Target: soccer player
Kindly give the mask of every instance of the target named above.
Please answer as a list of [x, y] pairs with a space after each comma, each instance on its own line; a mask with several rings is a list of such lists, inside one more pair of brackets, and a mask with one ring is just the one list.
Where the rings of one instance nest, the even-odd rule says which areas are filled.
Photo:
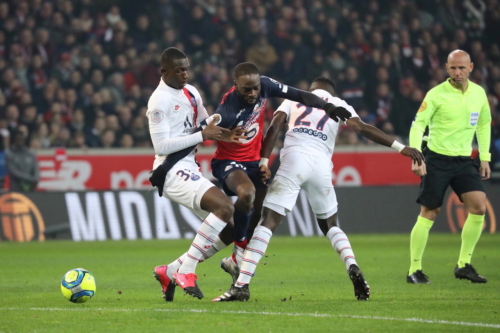
[[[161, 55], [161, 81], [149, 100], [147, 114], [151, 136], [156, 154], [153, 169], [152, 182], [163, 196], [190, 209], [203, 220], [189, 250], [173, 263], [156, 267], [153, 272], [161, 285], [165, 300], [172, 302], [176, 283], [188, 294], [200, 299], [204, 296], [197, 284], [196, 267], [199, 261], [212, 255], [216, 251], [226, 246], [217, 235], [227, 224], [231, 225], [234, 206], [230, 199], [217, 188], [207, 179], [203, 177], [195, 160], [194, 151], [171, 163], [168, 169], [163, 168], [165, 161], [170, 161], [167, 157], [175, 156], [180, 151], [206, 140], [221, 140], [229, 134], [229, 130], [216, 126], [216, 119], [207, 125], [208, 114], [202, 102], [199, 92], [192, 86], [187, 84], [189, 61], [183, 52], [175, 48], [167, 48]], [[162, 181], [159, 182], [156, 175], [160, 170], [164, 172]], [[197, 126], [203, 125], [204, 129], [199, 132]]]
[[[234, 243], [233, 256], [223, 259], [220, 266], [233, 277], [233, 282], [239, 274], [239, 264], [247, 243], [247, 231], [253, 213], [253, 220], [256, 225], [260, 218], [262, 202], [267, 190], [267, 181], [271, 175], [267, 165], [268, 157], [261, 160], [260, 152], [263, 138], [264, 114], [268, 98], [273, 97], [287, 98], [308, 107], [322, 108], [336, 122], [339, 118], [344, 121], [351, 115], [343, 106], [337, 106], [309, 92], [300, 90], [280, 83], [270, 78], [260, 75], [258, 69], [253, 63], [245, 62], [237, 65], [234, 69], [234, 85], [224, 96], [215, 113], [223, 116], [219, 126], [226, 128], [240, 128], [245, 132], [246, 138], [238, 143], [230, 142], [218, 142], [216, 151], [211, 164], [213, 174], [222, 185], [225, 192], [230, 196], [236, 195], [234, 222]], [[250, 235], [255, 225], [249, 229]]]
[[[477, 273], [471, 263], [471, 258], [482, 231], [486, 207], [486, 195], [482, 180], [491, 177], [489, 163], [491, 156], [489, 152], [491, 127], [491, 115], [486, 93], [482, 87], [468, 80], [469, 74], [474, 69], [469, 54], [461, 50], [454, 50], [447, 58], [446, 69], [450, 78], [428, 92], [418, 111], [410, 131], [410, 146], [420, 149], [425, 128], [429, 126], [428, 144], [425, 152], [426, 163], [419, 165], [412, 164], [412, 171], [421, 177], [420, 192], [417, 202], [421, 205], [421, 210], [411, 234], [410, 248], [411, 260], [407, 283], [431, 283], [422, 270], [422, 259], [430, 230], [443, 202], [446, 191], [449, 185], [468, 209], [468, 216], [462, 231], [462, 242], [457, 265], [454, 271], [455, 278], [470, 280], [475, 283], [486, 283], [487, 279]], [[478, 168], [470, 157], [472, 150], [471, 144], [475, 135], [479, 144], [480, 167]]]
[[[272, 234], [287, 213], [293, 209], [300, 190], [304, 190], [321, 229], [346, 266], [347, 272], [354, 286], [355, 297], [359, 300], [367, 300], [371, 292], [357, 263], [347, 236], [337, 225], [337, 212], [338, 206], [335, 192], [332, 183], [332, 156], [339, 124], [331, 120], [330, 116], [320, 109], [309, 107], [286, 99], [276, 111], [265, 137], [261, 154], [263, 158], [268, 158], [283, 127], [288, 123], [288, 128], [281, 154], [280, 166], [264, 200], [261, 220], [248, 244], [243, 257], [239, 276], [227, 292], [212, 301], [222, 301], [249, 300], [250, 294], [248, 286], [260, 259], [265, 253]], [[350, 112], [350, 117], [345, 123], [359, 134], [380, 144], [390, 147], [411, 158], [417, 165], [422, 163], [424, 156], [417, 150], [403, 145], [376, 128], [361, 121], [354, 109], [343, 100], [333, 97], [335, 86], [330, 79], [322, 77], [314, 79], [310, 89], [313, 93], [326, 101], [343, 107]]]

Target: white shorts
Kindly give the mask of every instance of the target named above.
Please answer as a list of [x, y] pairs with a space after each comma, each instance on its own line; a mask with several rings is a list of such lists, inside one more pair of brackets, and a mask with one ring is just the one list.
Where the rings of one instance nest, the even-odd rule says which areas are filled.
[[263, 206], [271, 209], [282, 215], [286, 215], [294, 207], [301, 188], [305, 191], [307, 197], [313, 211], [319, 219], [325, 219], [336, 213], [338, 208], [338, 204], [332, 181], [332, 174], [333, 164], [330, 158], [325, 157], [313, 156], [297, 151], [287, 151], [280, 159], [281, 164], [268, 191], [264, 201]]
[[207, 217], [209, 213], [201, 209], [201, 200], [204, 194], [211, 188], [215, 186], [212, 182], [202, 176], [201, 172], [197, 170], [193, 170], [182, 168], [182, 166], [174, 166], [167, 174], [163, 191], [163, 196], [170, 200], [186, 207], [193, 211], [196, 215], [203, 219]]

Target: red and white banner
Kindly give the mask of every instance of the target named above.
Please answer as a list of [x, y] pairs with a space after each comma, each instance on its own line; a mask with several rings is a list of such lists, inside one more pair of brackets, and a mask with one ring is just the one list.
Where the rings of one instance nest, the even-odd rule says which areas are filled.
[[[132, 153], [116, 154], [120, 152], [115, 150], [110, 154], [104, 154], [98, 151], [79, 154], [72, 153], [68, 154], [63, 150], [58, 150], [54, 154], [38, 155], [41, 179], [38, 185], [38, 190], [86, 190], [147, 189], [151, 187], [148, 179], [153, 163], [154, 155], [150, 153]], [[336, 186], [392, 185], [419, 184], [419, 178], [412, 173], [409, 159], [392, 151], [366, 151], [362, 152], [335, 152], [333, 159], [334, 164], [333, 181]], [[197, 153], [197, 160], [200, 164], [202, 172], [207, 178], [212, 179], [210, 163], [212, 158], [212, 153]]]

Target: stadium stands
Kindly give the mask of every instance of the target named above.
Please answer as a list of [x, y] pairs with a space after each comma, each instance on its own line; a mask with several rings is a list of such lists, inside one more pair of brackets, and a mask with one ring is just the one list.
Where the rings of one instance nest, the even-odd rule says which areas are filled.
[[[0, 133], [4, 138], [18, 128], [26, 132], [32, 149], [54, 147], [151, 147], [145, 114], [147, 101], [159, 80], [159, 55], [164, 48], [172, 46], [185, 50], [192, 61], [190, 83], [200, 89], [209, 112], [213, 112], [224, 92], [232, 85], [231, 72], [234, 65], [246, 60], [255, 62], [264, 74], [305, 89], [314, 77], [324, 75], [336, 81], [339, 96], [355, 106], [364, 120], [405, 141], [414, 115], [426, 91], [445, 79], [444, 63], [450, 50], [461, 48], [470, 53], [475, 66], [470, 79], [486, 88], [490, 102], [493, 119], [492, 151], [499, 162], [500, 132], [500, 5], [495, 0], [399, 0], [344, 1], [340, 0], [233, 0], [157, 0], [153, 1], [85, 0], [0, 0]], [[339, 144], [364, 145], [368, 143], [346, 129], [339, 136]], [[269, 107], [268, 118], [272, 117], [273, 104]]]

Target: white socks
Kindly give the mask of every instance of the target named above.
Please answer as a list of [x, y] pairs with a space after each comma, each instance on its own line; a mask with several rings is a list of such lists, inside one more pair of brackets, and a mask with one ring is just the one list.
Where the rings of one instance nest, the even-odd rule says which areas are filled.
[[330, 241], [333, 247], [343, 261], [344, 261], [347, 271], [352, 264], [357, 265], [354, 254], [351, 247], [350, 243], [346, 235], [340, 228], [336, 227], [332, 227], [328, 232], [326, 236]]
[[197, 265], [199, 261], [208, 258], [207, 253], [217, 239], [220, 232], [227, 224], [212, 213], [210, 213], [200, 226], [191, 246], [188, 251], [184, 260], [177, 273], [183, 274], [194, 273]]
[[253, 276], [259, 261], [265, 253], [267, 249], [269, 241], [272, 236], [271, 230], [260, 225], [255, 228], [253, 236], [246, 248], [241, 264], [240, 274], [234, 287], [241, 287], [246, 284], [249, 284], [252, 276]]

